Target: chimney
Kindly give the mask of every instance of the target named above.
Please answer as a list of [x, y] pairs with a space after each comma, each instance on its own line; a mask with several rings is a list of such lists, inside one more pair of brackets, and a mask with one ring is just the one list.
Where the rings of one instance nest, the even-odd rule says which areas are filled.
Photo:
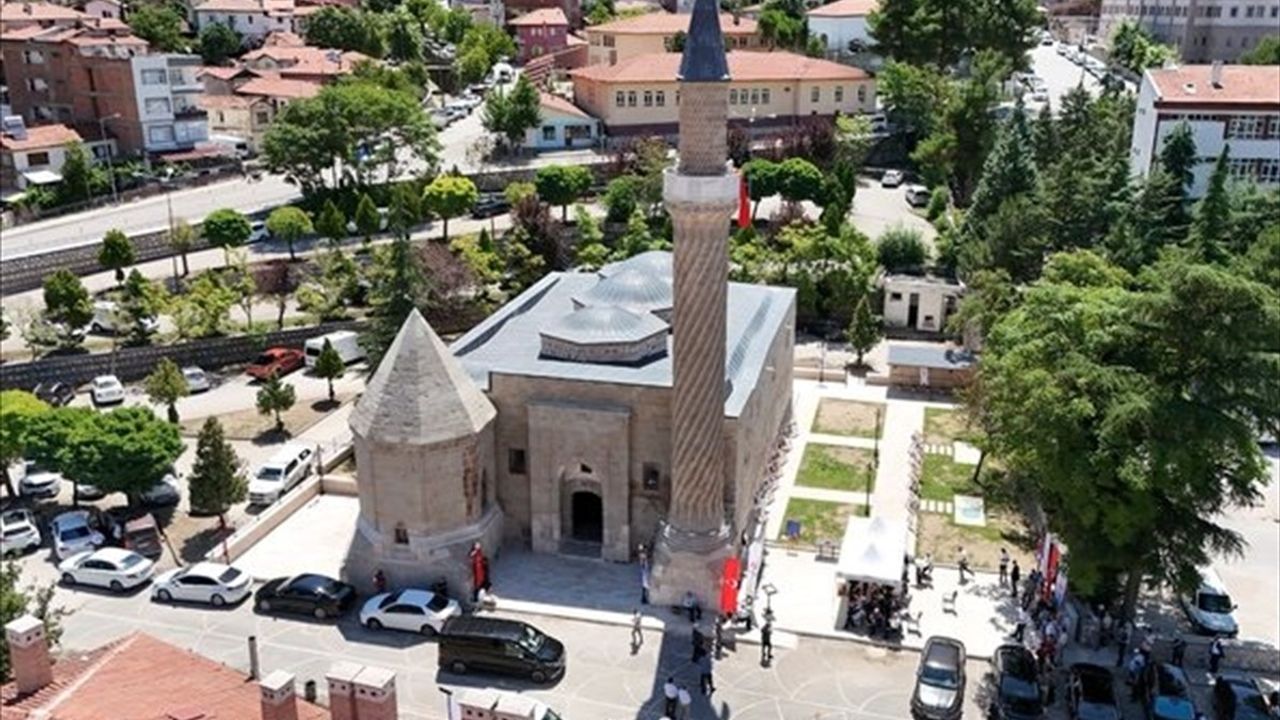
[[1210, 75], [1210, 84], [1216, 89], [1222, 89], [1222, 75], [1223, 65], [1222, 61], [1214, 61], [1211, 66]]
[[259, 683], [260, 691], [261, 720], [298, 720], [297, 700], [295, 690], [295, 679], [293, 674], [278, 670], [271, 673]]
[[50, 684], [53, 678], [52, 668], [45, 631], [42, 621], [29, 614], [25, 614], [5, 625], [5, 634], [9, 651], [11, 670], [19, 695], [24, 696], [37, 691]]
[[356, 716], [359, 720], [398, 720], [398, 709], [394, 673], [388, 669], [373, 667], [364, 667], [357, 676], [354, 681]]
[[331, 720], [357, 720], [353, 683], [357, 675], [363, 670], [363, 666], [348, 662], [342, 661], [334, 664], [326, 674], [329, 698], [330, 716]]

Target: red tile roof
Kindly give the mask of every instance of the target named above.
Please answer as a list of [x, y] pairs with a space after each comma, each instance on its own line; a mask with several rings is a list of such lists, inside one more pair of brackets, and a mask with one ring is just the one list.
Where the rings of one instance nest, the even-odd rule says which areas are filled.
[[811, 17], [858, 17], [867, 16], [878, 8], [878, 0], [838, 0], [834, 2], [809, 10], [806, 14]]
[[[94, 651], [84, 658], [54, 663], [54, 685], [19, 701], [11, 698], [12, 685], [6, 685], [0, 693], [0, 714], [7, 720], [25, 720], [36, 717], [48, 720], [165, 720], [175, 717], [202, 717], [223, 720], [250, 720], [260, 716], [260, 692], [255, 682], [230, 668], [142, 633], [135, 633], [113, 644]], [[298, 698], [298, 720], [327, 720], [328, 711]]]
[[[730, 77], [735, 81], [800, 80], [866, 80], [871, 76], [859, 69], [825, 60], [812, 58], [785, 52], [758, 52], [734, 51], [727, 54]], [[570, 71], [570, 76], [615, 83], [642, 82], [675, 82], [681, 59], [681, 53], [657, 53], [637, 56], [621, 61], [614, 65], [595, 65]]]
[[1280, 106], [1280, 66], [1246, 65], [1224, 65], [1221, 69], [1221, 85], [1216, 87], [1211, 83], [1212, 65], [1186, 65], [1178, 67], [1148, 70], [1147, 75], [1155, 87], [1158, 105], [1267, 105]]
[[279, 72], [282, 76], [297, 75], [339, 75], [353, 72], [355, 65], [370, 58], [362, 53], [351, 51], [343, 51], [306, 46], [296, 47], [275, 47], [261, 47], [244, 55], [241, 60], [248, 65]]
[[81, 141], [81, 136], [73, 128], [59, 124], [28, 127], [26, 140], [19, 140], [8, 134], [0, 135], [0, 147], [7, 151], [24, 151], [60, 147], [70, 143]]
[[286, 31], [275, 31], [270, 33], [264, 38], [263, 47], [302, 47], [306, 45], [305, 40], [300, 36], [294, 33]]
[[66, 6], [40, 2], [22, 2], [18, 0], [5, 0], [0, 6], [0, 23], [12, 23], [61, 21], [69, 23], [85, 17], [84, 13]]
[[310, 98], [318, 94], [321, 88], [320, 84], [308, 81], [266, 77], [260, 77], [247, 82], [237, 88], [236, 93], [244, 95], [257, 95], [289, 99]]
[[[678, 32], [687, 31], [690, 23], [690, 15], [662, 12], [656, 12], [618, 20], [587, 28], [588, 33], [600, 32], [610, 34], [644, 34], [673, 35]], [[743, 17], [735, 25], [732, 14], [722, 13], [720, 19], [722, 33], [729, 35], [748, 35], [757, 33], [756, 21]]]
[[276, 16], [292, 14], [295, 9], [293, 0], [206, 0], [194, 8], [196, 12], [252, 13], [263, 13]]
[[535, 10], [510, 21], [509, 25], [518, 27], [522, 26], [569, 25], [568, 20], [561, 8], [544, 8]]
[[540, 92], [540, 106], [552, 111], [583, 118], [592, 118], [589, 114], [579, 108], [571, 102], [561, 97], [544, 92]]

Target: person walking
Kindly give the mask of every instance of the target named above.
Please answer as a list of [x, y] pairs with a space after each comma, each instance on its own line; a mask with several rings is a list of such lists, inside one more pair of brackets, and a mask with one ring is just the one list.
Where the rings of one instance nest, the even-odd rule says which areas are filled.
[[641, 579], [641, 604], [646, 606], [649, 602], [650, 568], [649, 554], [646, 547], [643, 543], [638, 546], [638, 555]]
[[698, 660], [698, 665], [700, 677], [700, 688], [702, 693], [708, 696], [713, 693], [715, 689], [713, 680], [712, 663], [711, 657], [709, 653], [704, 652]]
[[643, 643], [642, 624], [642, 617], [637, 607], [633, 612], [631, 627], [631, 650], [633, 655], [636, 654]]
[[1026, 609], [1019, 607], [1017, 610], [1017, 621], [1013, 635], [1013, 639], [1020, 644], [1024, 642], [1025, 633], [1026, 627], [1029, 621], [1029, 616]]
[[1174, 641], [1172, 648], [1172, 663], [1179, 667], [1183, 667], [1185, 654], [1187, 643], [1180, 635]]
[[772, 619], [766, 619], [760, 630], [761, 636], [761, 664], [767, 666], [771, 663], [773, 655], [772, 638]]
[[972, 577], [973, 573], [970, 567], [967, 552], [963, 547], [958, 547], [958, 566], [959, 580], [962, 585], [966, 583], [966, 574]]
[[1210, 673], [1216, 675], [1219, 671], [1219, 667], [1225, 653], [1225, 649], [1222, 640], [1220, 636], [1215, 636], [1211, 642], [1209, 648], [1209, 663]]
[[726, 615], [722, 613], [717, 616], [714, 628], [714, 641], [713, 645], [716, 660], [720, 660], [723, 656], [724, 636], [724, 628], [727, 621]]
[[688, 720], [691, 716], [691, 708], [692, 698], [688, 689], [681, 684], [678, 691], [679, 713], [679, 720]]
[[1010, 571], [1009, 576], [1011, 596], [1014, 601], [1018, 600], [1019, 586], [1021, 578], [1021, 571], [1018, 562], [1014, 558]]
[[664, 715], [668, 718], [676, 718], [677, 705], [679, 689], [675, 682], [673, 677], [669, 676], [663, 686], [664, 703]]
[[705, 637], [696, 625], [693, 629], [691, 639], [691, 662], [697, 663], [702, 655], [706, 653], [705, 642]]
[[1001, 548], [1000, 552], [998, 568], [999, 578], [999, 582], [1002, 586], [1008, 581], [1008, 573], [1010, 558], [1006, 548]]
[[1117, 652], [1115, 664], [1115, 668], [1120, 668], [1124, 663], [1128, 645], [1132, 631], [1131, 624], [1123, 622], [1118, 626], [1117, 635]]

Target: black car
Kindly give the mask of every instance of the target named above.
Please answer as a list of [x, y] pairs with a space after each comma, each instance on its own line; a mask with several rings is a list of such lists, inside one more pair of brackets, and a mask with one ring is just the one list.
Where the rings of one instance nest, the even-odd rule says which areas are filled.
[[255, 609], [261, 612], [280, 612], [309, 615], [322, 620], [341, 616], [351, 607], [356, 598], [355, 588], [350, 585], [319, 574], [304, 574], [295, 576], [272, 579], [255, 592]]
[[1079, 662], [1071, 667], [1068, 683], [1068, 704], [1071, 720], [1122, 720], [1114, 688], [1112, 672], [1103, 666]]
[[990, 716], [999, 720], [1040, 720], [1044, 714], [1036, 660], [1029, 650], [1018, 644], [1006, 644], [997, 648], [992, 657], [992, 664], [995, 671], [995, 690], [990, 709]]
[[1146, 665], [1143, 681], [1144, 700], [1143, 704], [1148, 720], [1194, 720], [1197, 710], [1191, 695], [1187, 676], [1183, 669], [1171, 663], [1153, 663]]
[[74, 398], [75, 390], [70, 384], [61, 382], [42, 382], [35, 386], [33, 393], [36, 397], [54, 407], [60, 407], [66, 405]]
[[537, 683], [544, 683], [563, 675], [565, 668], [565, 649], [561, 642], [522, 622], [502, 619], [461, 616], [447, 619], [439, 633], [438, 664], [440, 668], [459, 675], [475, 670], [527, 678]]
[[1249, 676], [1237, 674], [1223, 674], [1216, 679], [1213, 690], [1214, 716], [1216, 720], [1267, 720], [1272, 717], [1269, 713], [1268, 702], [1255, 680]]
[[913, 717], [925, 720], [957, 720], [962, 716], [964, 694], [966, 681], [965, 672], [966, 651], [963, 643], [958, 640], [941, 636], [933, 636], [926, 641], [917, 671], [916, 683], [911, 699], [911, 712]]
[[498, 194], [481, 196], [474, 206], [472, 212], [472, 217], [478, 219], [483, 219], [500, 215], [509, 211], [511, 207], [510, 202], [502, 195]]

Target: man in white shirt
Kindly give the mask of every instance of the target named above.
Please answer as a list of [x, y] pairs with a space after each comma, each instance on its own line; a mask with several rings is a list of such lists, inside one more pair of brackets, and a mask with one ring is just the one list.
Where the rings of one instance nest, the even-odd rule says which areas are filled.
[[664, 708], [664, 715], [669, 718], [675, 718], [676, 713], [679, 689], [675, 683], [673, 677], [669, 676], [666, 681], [663, 687], [663, 691], [665, 703]]

